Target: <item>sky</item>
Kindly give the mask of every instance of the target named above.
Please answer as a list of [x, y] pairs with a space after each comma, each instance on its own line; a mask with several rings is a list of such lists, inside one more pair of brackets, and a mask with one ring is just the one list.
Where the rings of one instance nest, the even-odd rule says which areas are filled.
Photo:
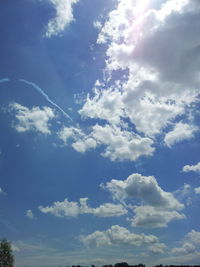
[[0, 2], [0, 30], [1, 34], [0, 51], [0, 121], [1, 125], [0, 138], [0, 237], [6, 237], [12, 244], [16, 267], [45, 267], [94, 264], [98, 266], [124, 261], [133, 264], [143, 263], [149, 266], [160, 264], [200, 264], [200, 226], [199, 222], [200, 202], [200, 131], [199, 92], [200, 78], [200, 0], [34, 0], [6, 1]]

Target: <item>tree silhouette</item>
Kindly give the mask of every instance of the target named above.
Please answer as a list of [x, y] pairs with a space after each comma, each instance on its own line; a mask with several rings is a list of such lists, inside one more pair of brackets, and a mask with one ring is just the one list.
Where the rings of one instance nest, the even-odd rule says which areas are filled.
[[2, 239], [1, 243], [0, 241], [0, 267], [13, 267], [14, 265], [14, 258], [12, 254], [12, 251], [10, 242], [5, 239]]

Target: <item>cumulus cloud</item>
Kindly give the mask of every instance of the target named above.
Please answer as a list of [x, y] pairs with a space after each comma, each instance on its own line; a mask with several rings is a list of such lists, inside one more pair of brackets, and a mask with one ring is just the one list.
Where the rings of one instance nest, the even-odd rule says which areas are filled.
[[32, 211], [32, 209], [31, 211], [30, 209], [26, 211], [26, 216], [30, 219], [34, 219], [34, 215]]
[[185, 206], [174, 197], [172, 193], [164, 191], [158, 184], [154, 176], [143, 176], [137, 173], [131, 175], [125, 180], [116, 180], [114, 179], [102, 186], [110, 191], [114, 199], [118, 199], [119, 200], [129, 198], [138, 199], [153, 207], [157, 207], [169, 209], [175, 209], [180, 210]]
[[193, 230], [187, 234], [187, 236], [190, 240], [192, 243], [196, 244], [200, 244], [200, 232]]
[[50, 134], [51, 132], [49, 128], [49, 120], [50, 120], [56, 117], [52, 109], [48, 107], [44, 107], [42, 108], [38, 107], [34, 107], [30, 109], [17, 103], [14, 103], [10, 105], [11, 108], [16, 111], [16, 116], [17, 122], [13, 124], [15, 128], [18, 132], [35, 131], [45, 134]]
[[140, 136], [125, 130], [123, 130], [119, 127], [108, 125], [103, 126], [96, 124], [93, 128], [92, 134], [93, 138], [97, 141], [97, 143], [102, 145], [106, 145], [106, 148], [102, 155], [109, 158], [113, 161], [117, 160], [121, 161], [126, 160], [131, 160], [133, 161], [144, 155], [149, 156], [153, 154], [154, 148], [152, 147], [153, 141], [149, 138], [144, 138]]
[[199, 129], [196, 126], [185, 124], [181, 122], [175, 124], [174, 129], [166, 134], [164, 140], [165, 144], [169, 147], [173, 146], [176, 143], [180, 142], [184, 140], [190, 139], [194, 137], [194, 133]]
[[118, 161], [129, 160], [133, 161], [140, 157], [145, 155], [148, 156], [152, 155], [154, 148], [152, 147], [153, 141], [149, 138], [141, 137], [122, 128], [118, 126], [114, 126], [107, 124], [104, 126], [97, 124], [93, 126], [89, 134], [85, 134], [81, 129], [73, 127], [64, 127], [58, 134], [59, 137], [64, 143], [66, 145], [70, 143], [75, 150], [79, 152], [83, 153], [98, 146], [104, 146], [105, 148], [101, 156], [109, 158], [113, 161]]
[[95, 216], [102, 217], [110, 217], [126, 215], [127, 211], [121, 204], [117, 204], [107, 203], [103, 204], [98, 207], [94, 208], [90, 207], [87, 202], [89, 198], [80, 198], [79, 202], [71, 202], [66, 199], [62, 202], [56, 201], [58, 202], [54, 202], [52, 206], [42, 207], [44, 206], [39, 206], [39, 210], [43, 213], [49, 213], [57, 217], [77, 217], [78, 215], [85, 214], [91, 214]]
[[99, 247], [104, 246], [121, 245], [138, 246], [142, 246], [148, 244], [153, 244], [157, 242], [158, 242], [158, 238], [156, 236], [152, 235], [138, 234], [132, 233], [127, 229], [118, 225], [113, 225], [111, 228], [105, 231], [97, 231], [89, 235], [85, 236], [80, 236], [80, 241], [84, 244], [88, 246], [95, 246]]
[[74, 20], [73, 13], [73, 5], [79, 1], [80, 0], [49, 0], [49, 1], [55, 9], [56, 13], [56, 16], [50, 20], [47, 26], [46, 37], [51, 38], [49, 37], [55, 36], [61, 34], [68, 25]]
[[192, 186], [186, 183], [184, 183], [184, 185], [174, 192], [173, 193], [176, 198], [180, 201], [182, 202], [185, 201], [186, 205], [189, 206], [192, 204], [193, 188]]
[[96, 148], [97, 144], [96, 140], [92, 138], [88, 137], [88, 138], [83, 139], [85, 140], [79, 140], [73, 143], [72, 146], [75, 150], [81, 153], [83, 153], [91, 149], [92, 149]]
[[172, 249], [172, 253], [183, 254], [193, 253], [196, 249], [194, 245], [190, 243], [184, 243], [182, 247], [178, 248], [174, 248]]
[[63, 127], [58, 133], [58, 137], [63, 141], [64, 145], [68, 145], [69, 144], [77, 151], [81, 153], [84, 153], [89, 150], [92, 149], [96, 148], [97, 144], [96, 140], [90, 135], [86, 135], [80, 128], [76, 127]]
[[165, 251], [167, 247], [166, 246], [164, 243], [156, 243], [148, 247], [148, 250], [153, 253], [156, 254], [163, 254]]
[[134, 209], [135, 213], [134, 217], [131, 221], [132, 226], [137, 227], [150, 228], [154, 228], [167, 227], [168, 223], [174, 220], [178, 220], [186, 218], [185, 215], [178, 212], [169, 210], [161, 209], [150, 206], [139, 206]]
[[[118, 200], [128, 207], [133, 217], [128, 219], [133, 227], [154, 228], [166, 227], [171, 221], [185, 219], [186, 217], [183, 213], [177, 212], [183, 209], [184, 205], [178, 201], [172, 193], [164, 191], [158, 184], [154, 176], [143, 176], [137, 173], [134, 173], [125, 180], [117, 180], [113, 179], [105, 184], [101, 184], [101, 187], [108, 190], [111, 194], [114, 200]], [[132, 206], [134, 202], [136, 205]]]
[[[135, 157], [127, 156], [128, 144], [124, 142], [123, 151], [126, 150], [126, 155], [121, 157], [122, 160], [134, 160], [143, 155], [152, 155], [154, 150], [149, 151], [158, 134], [165, 133], [164, 142], [169, 147], [176, 143], [193, 137], [195, 132], [198, 128], [190, 122], [189, 124], [183, 123], [183, 117], [188, 119], [189, 114], [193, 114], [194, 108], [194, 103], [198, 103], [199, 85], [199, 61], [200, 55], [199, 50], [200, 37], [198, 31], [200, 24], [200, 10], [196, 1], [191, 1], [185, 0], [175, 1], [169, 0], [156, 5], [154, 1], [145, 1], [119, 0], [116, 8], [109, 13], [107, 21], [102, 27], [97, 40], [99, 44], [103, 43], [107, 44], [106, 58], [106, 70], [109, 77], [102, 82], [95, 84], [92, 94], [88, 96], [83, 106], [79, 112], [82, 117], [103, 120], [109, 123], [109, 128], [116, 132], [114, 129], [123, 123], [128, 121], [130, 127], [124, 130], [125, 134], [130, 136], [136, 134], [137, 138], [146, 138], [148, 153], [146, 149], [141, 149], [139, 154]], [[104, 154], [114, 160], [120, 157], [108, 146]], [[166, 134], [166, 127], [174, 123], [174, 129]], [[120, 75], [117, 75], [117, 81], [112, 74], [117, 70], [121, 70]], [[142, 143], [137, 149], [144, 147]], [[100, 126], [103, 128], [108, 126]]]
[[99, 86], [94, 88], [94, 96], [92, 99], [88, 94], [86, 102], [83, 106], [79, 111], [80, 115], [84, 118], [89, 117], [94, 119], [95, 118], [107, 120], [108, 122], [115, 123], [115, 124], [120, 122], [120, 118], [123, 114], [123, 104], [122, 102], [120, 88], [117, 90], [115, 85], [115, 89], [111, 88], [107, 90], [100, 90], [99, 87], [104, 85], [103, 84], [99, 84], [97, 85]]
[[84, 136], [84, 135], [81, 129], [76, 127], [63, 127], [58, 133], [58, 137], [62, 140], [64, 144], [67, 144], [68, 143], [70, 139], [75, 140], [76, 140]]
[[192, 171], [195, 172], [200, 173], [200, 162], [199, 162], [195, 165], [185, 165], [182, 170], [184, 171], [182, 172], [188, 172]]
[[188, 232], [182, 242], [182, 246], [177, 248], [173, 248], [172, 251], [172, 253], [179, 254], [188, 254], [196, 252], [198, 247], [199, 247], [200, 243], [200, 232], [193, 230], [192, 229], [189, 233]]

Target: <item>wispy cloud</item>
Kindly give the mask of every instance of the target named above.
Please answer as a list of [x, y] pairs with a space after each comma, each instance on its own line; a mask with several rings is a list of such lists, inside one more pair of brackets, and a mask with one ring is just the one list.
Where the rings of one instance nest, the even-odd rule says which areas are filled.
[[33, 213], [32, 210], [31, 211], [30, 209], [26, 211], [26, 217], [32, 220], [32, 219], [36, 218], [35, 217]]
[[72, 121], [72, 119], [63, 109], [50, 99], [48, 95], [37, 85], [34, 83], [30, 81], [28, 81], [24, 79], [19, 79], [19, 81], [31, 86], [39, 92], [47, 101], [63, 113], [63, 115]]
[[0, 78], [0, 83], [9, 82], [11, 80], [8, 78], [2, 78], [1, 80]]
[[80, 0], [49, 0], [49, 1], [54, 7], [56, 11], [56, 17], [50, 20], [47, 26], [47, 30], [45, 36], [49, 38], [50, 38], [53, 36], [59, 35], [60, 33], [64, 31], [65, 27], [69, 25], [74, 19], [72, 6]]
[[5, 195], [6, 194], [0, 186], [0, 195]]

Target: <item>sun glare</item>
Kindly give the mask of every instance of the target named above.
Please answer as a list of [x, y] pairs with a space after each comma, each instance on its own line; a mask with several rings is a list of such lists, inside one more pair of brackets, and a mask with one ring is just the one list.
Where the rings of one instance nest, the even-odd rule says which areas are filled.
[[136, 1], [135, 11], [134, 9], [134, 11], [137, 16], [139, 16], [145, 12], [149, 5], [149, 0], [140, 0]]

